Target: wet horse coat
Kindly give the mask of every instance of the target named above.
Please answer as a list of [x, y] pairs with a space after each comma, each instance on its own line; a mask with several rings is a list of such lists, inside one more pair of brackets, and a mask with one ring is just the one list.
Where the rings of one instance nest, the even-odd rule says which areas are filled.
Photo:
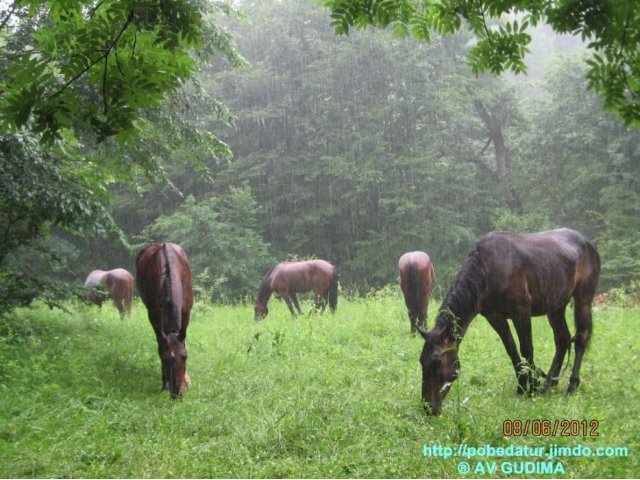
[[425, 252], [418, 251], [404, 253], [399, 259], [398, 266], [400, 286], [403, 293], [411, 325], [411, 331], [416, 332], [416, 323], [425, 329], [428, 304], [431, 290], [435, 281], [435, 273], [433, 265], [429, 257]]
[[104, 286], [108, 290], [109, 294], [120, 314], [120, 318], [124, 318], [125, 313], [130, 315], [131, 311], [134, 293], [134, 278], [126, 269], [118, 268], [109, 271], [95, 270], [90, 273], [85, 281], [84, 285], [87, 299], [100, 307], [107, 297], [104, 293], [98, 291], [96, 287]]
[[171, 243], [149, 245], [139, 252], [136, 263], [137, 283], [142, 299], [148, 311], [148, 317], [156, 335], [162, 368], [162, 385], [164, 390], [169, 390], [172, 397], [181, 396], [190, 380], [186, 372], [187, 351], [185, 346], [186, 334], [193, 302], [192, 278], [187, 257], [181, 246]]
[[[418, 328], [425, 341], [420, 360], [423, 372], [422, 399], [430, 404], [433, 413], [438, 413], [451, 382], [457, 377], [458, 361], [458, 348], [470, 323], [478, 313], [483, 314], [500, 337], [514, 367], [518, 381], [518, 393], [532, 392], [537, 389], [531, 329], [531, 316], [546, 315], [553, 330], [556, 351], [542, 392], [556, 384], [563, 360], [571, 343], [575, 342], [575, 357], [567, 393], [575, 391], [580, 382], [579, 373], [584, 353], [590, 340], [592, 329], [591, 306], [600, 273], [600, 258], [595, 248], [578, 232], [566, 228], [527, 235], [504, 232], [492, 232], [481, 239], [469, 254], [440, 308], [435, 327], [429, 332]], [[574, 301], [575, 336], [571, 338], [565, 317], [565, 310], [572, 297]], [[513, 321], [520, 343], [520, 353], [525, 361], [521, 360], [507, 322], [509, 318]]]
[[310, 261], [287, 262], [281, 262], [271, 269], [265, 277], [259, 289], [255, 307], [256, 320], [262, 318], [268, 314], [267, 303], [273, 291], [286, 302], [291, 314], [295, 316], [294, 306], [301, 315], [302, 313], [296, 294], [313, 290], [316, 297], [316, 306], [323, 312], [328, 301], [331, 310], [335, 311], [337, 304], [337, 284], [338, 278], [335, 267], [325, 260], [308, 260]]

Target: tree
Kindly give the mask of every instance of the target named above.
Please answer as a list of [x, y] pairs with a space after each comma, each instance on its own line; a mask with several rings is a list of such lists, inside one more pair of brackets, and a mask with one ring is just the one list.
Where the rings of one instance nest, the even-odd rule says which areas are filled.
[[142, 232], [146, 241], [171, 241], [181, 244], [187, 251], [194, 276], [196, 286], [201, 296], [208, 300], [237, 301], [254, 295], [264, 274], [274, 262], [268, 251], [269, 245], [265, 243], [257, 232], [257, 222], [256, 217], [259, 210], [249, 187], [231, 188], [228, 193], [197, 201], [190, 195], [175, 213], [158, 218]]
[[[208, 86], [235, 112], [237, 129], [225, 131], [224, 140], [234, 147], [235, 160], [220, 168], [214, 181], [215, 192], [248, 181], [261, 208], [260, 230], [279, 258], [316, 256], [332, 261], [339, 269], [342, 284], [365, 290], [395, 281], [397, 258], [407, 250], [425, 249], [436, 258], [439, 278], [445, 286], [476, 238], [491, 228], [495, 208], [509, 200], [500, 187], [493, 144], [485, 148], [491, 133], [474, 108], [473, 100], [481, 101], [488, 115], [497, 120], [504, 144], [508, 145], [518, 117], [516, 100], [500, 79], [490, 75], [473, 76], [466, 65], [464, 54], [469, 35], [442, 37], [427, 45], [417, 45], [384, 32], [359, 32], [350, 39], [335, 36], [321, 8], [311, 8], [307, 1], [255, 2], [249, 19], [230, 29], [238, 40], [238, 47], [253, 65], [252, 71], [211, 70]], [[509, 171], [506, 166], [501, 180], [508, 184]]]
[[[108, 187], [118, 182], [133, 182], [145, 178], [167, 180], [166, 163], [175, 160], [175, 146], [190, 144], [189, 162], [201, 173], [208, 167], [211, 157], [230, 157], [229, 147], [173, 105], [165, 107], [172, 95], [180, 94], [183, 101], [195, 98], [191, 80], [200, 61], [218, 53], [234, 66], [243, 63], [228, 35], [214, 24], [215, 16], [232, 11], [223, 4], [204, 1], [86, 0], [13, 0], [0, 15], [0, 205], [0, 274], [7, 281], [22, 274], [14, 269], [19, 263], [7, 258], [19, 247], [46, 243], [36, 241], [53, 227], [84, 235], [111, 233], [111, 238], [125, 238], [105, 208], [110, 198]], [[212, 109], [221, 120], [227, 116], [223, 106], [215, 105]], [[19, 288], [6, 288], [6, 292], [17, 292]]]
[[590, 65], [587, 74], [590, 86], [598, 92], [607, 108], [614, 110], [626, 123], [640, 125], [640, 2], [605, 0], [598, 1], [564, 0], [553, 2], [534, 0], [321, 0], [330, 9], [336, 33], [347, 34], [351, 27], [363, 28], [367, 26], [390, 27], [399, 35], [411, 34], [419, 40], [429, 42], [434, 33], [450, 34], [461, 29], [464, 23], [479, 39], [469, 52], [469, 59], [474, 72], [487, 71], [498, 73], [508, 70], [518, 73], [525, 71], [524, 56], [531, 38], [526, 29], [546, 20], [557, 32], [579, 35], [587, 42], [594, 55], [586, 62]]
[[579, 230], [596, 242], [602, 261], [602, 270], [599, 287], [605, 290], [627, 284], [638, 277], [640, 252], [640, 133], [637, 129], [625, 127], [617, 116], [603, 111], [602, 102], [593, 92], [588, 91], [584, 75], [585, 65], [580, 58], [567, 58], [555, 63], [544, 79], [544, 90], [530, 103], [525, 124], [530, 128], [520, 136], [520, 150], [516, 153], [513, 183], [521, 193], [526, 215], [519, 219], [505, 213], [497, 220], [500, 228], [516, 229], [533, 225], [540, 229], [567, 225]]

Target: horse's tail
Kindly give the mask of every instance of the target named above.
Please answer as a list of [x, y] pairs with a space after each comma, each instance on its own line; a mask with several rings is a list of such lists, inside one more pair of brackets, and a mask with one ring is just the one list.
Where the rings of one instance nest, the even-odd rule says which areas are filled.
[[181, 316], [182, 302], [182, 287], [174, 267], [176, 262], [174, 253], [171, 247], [165, 242], [162, 247], [165, 259], [165, 270], [164, 297], [165, 307], [168, 311], [170, 324], [164, 327], [167, 328], [166, 333], [179, 332], [182, 328], [182, 320]]
[[329, 288], [328, 297], [329, 305], [332, 312], [336, 312], [335, 311], [337, 307], [338, 295], [338, 275], [335, 271]]
[[409, 288], [411, 293], [410, 298], [411, 307], [410, 308], [412, 315], [419, 315], [424, 301], [424, 289], [422, 288], [420, 272], [418, 266], [414, 263], [409, 264], [409, 279], [410, 283]]
[[601, 259], [595, 247], [590, 242], [586, 242], [584, 256], [586, 257], [583, 262], [584, 264], [584, 278], [580, 280], [582, 284], [580, 289], [585, 297], [585, 304], [584, 308], [588, 309], [588, 315], [583, 312], [579, 312], [576, 303], [575, 316], [576, 330], [580, 322], [586, 330], [587, 335], [585, 347], [588, 347], [593, 333], [593, 325], [591, 311], [591, 307], [596, 290], [601, 268]]

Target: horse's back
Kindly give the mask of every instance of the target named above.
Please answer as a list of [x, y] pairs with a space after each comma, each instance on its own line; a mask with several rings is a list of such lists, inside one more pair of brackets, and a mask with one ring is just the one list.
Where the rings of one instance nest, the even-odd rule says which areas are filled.
[[427, 271], [433, 268], [431, 260], [429, 256], [426, 252], [420, 251], [414, 251], [405, 253], [399, 258], [398, 265], [398, 269], [401, 275], [406, 271], [412, 266], [420, 270]]
[[540, 315], [565, 305], [585, 278], [593, 274], [593, 269], [588, 259], [594, 248], [581, 233], [565, 228], [530, 234], [519, 234], [498, 231], [487, 234], [477, 244], [476, 251], [487, 271], [490, 291], [497, 300], [507, 304], [511, 301], [518, 303], [525, 301], [530, 302], [533, 315]]
[[121, 268], [118, 268], [105, 272], [104, 277], [104, 282], [112, 293], [112, 294], [117, 292], [122, 296], [132, 296], [135, 280], [132, 274], [126, 270]]
[[117, 269], [110, 270], [106, 272], [105, 271], [106, 275], [113, 279], [125, 282], [129, 282], [134, 280], [133, 276], [130, 272], [125, 269], [121, 268], [115, 268]]
[[[144, 303], [149, 309], [149, 304], [162, 301], [163, 291], [163, 285], [168, 281], [172, 282], [174, 288], [179, 288], [181, 296], [181, 303], [184, 308], [190, 309], [193, 301], [191, 273], [186, 253], [179, 245], [171, 243], [164, 243], [150, 245], [142, 249], [137, 256], [136, 265], [136, 282]], [[171, 278], [167, 279], [167, 270], [172, 274]]]
[[308, 291], [315, 288], [320, 285], [327, 287], [336, 280], [336, 269], [331, 263], [324, 260], [320, 259], [316, 260], [289, 262], [281, 262], [274, 268], [270, 276], [272, 288], [277, 291], [281, 289], [286, 289], [290, 291], [297, 291], [301, 292]]
[[103, 280], [106, 273], [105, 271], [96, 269], [90, 272], [86, 279], [84, 284], [84, 288], [89, 288], [97, 286], [101, 284]]
[[430, 290], [435, 280], [435, 273], [433, 265], [429, 256], [426, 252], [420, 251], [413, 251], [402, 254], [398, 262], [398, 269], [401, 288], [405, 288], [411, 282], [411, 278], [419, 278], [423, 284], [423, 288]]
[[402, 265], [412, 264], [410, 263], [421, 265], [427, 265], [431, 263], [429, 255], [425, 252], [421, 251], [410, 251], [412, 252], [407, 252], [401, 255], [398, 262], [399, 267]]

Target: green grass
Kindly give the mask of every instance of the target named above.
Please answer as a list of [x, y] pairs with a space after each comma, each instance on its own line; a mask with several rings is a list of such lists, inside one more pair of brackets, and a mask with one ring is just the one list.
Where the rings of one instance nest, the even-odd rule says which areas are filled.
[[[419, 357], [423, 339], [409, 335], [409, 324], [401, 298], [395, 290], [388, 295], [349, 301], [341, 298], [337, 313], [291, 319], [283, 303], [272, 299], [268, 318], [255, 324], [252, 307], [195, 305], [187, 342], [192, 385], [182, 400], [173, 401], [160, 391], [160, 368], [155, 340], [143, 306], [136, 303], [132, 318], [121, 321], [112, 305], [99, 309], [70, 305], [72, 314], [43, 307], [18, 311], [12, 318], [0, 321], [0, 477], [456, 477], [459, 458], [424, 458], [422, 452], [423, 443], [456, 447], [462, 442], [470, 446], [545, 445], [625, 446], [631, 450], [627, 458], [562, 458], [566, 477], [637, 477], [640, 473], [640, 434], [639, 309], [606, 309], [594, 311], [594, 339], [582, 366], [582, 383], [576, 395], [565, 398], [566, 378], [549, 397], [515, 398], [516, 380], [499, 339], [481, 316], [473, 322], [461, 347], [462, 374], [445, 401], [441, 417], [426, 417], [421, 407]], [[501, 434], [504, 419], [598, 419], [600, 437], [506, 438]], [[553, 336], [545, 317], [534, 319], [535, 356], [539, 367], [548, 368], [553, 352]], [[469, 460], [472, 467], [479, 461], [534, 460], [477, 458]], [[430, 327], [438, 305], [431, 304]], [[510, 476], [499, 472], [484, 477]]]

